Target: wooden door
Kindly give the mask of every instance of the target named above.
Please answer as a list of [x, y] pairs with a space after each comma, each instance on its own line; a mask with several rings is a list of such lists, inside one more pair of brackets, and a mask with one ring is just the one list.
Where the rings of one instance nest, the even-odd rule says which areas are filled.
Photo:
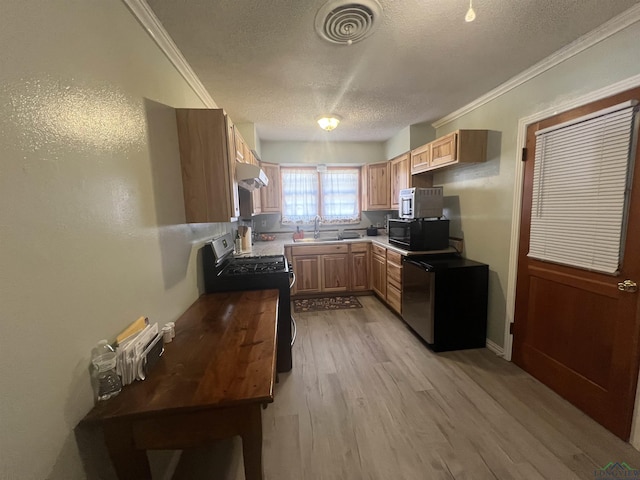
[[386, 258], [375, 254], [372, 254], [372, 266], [371, 270], [372, 272], [371, 285], [374, 292], [378, 294], [381, 299], [386, 299], [386, 289], [387, 285], [386, 270]]
[[389, 168], [388, 162], [377, 164], [372, 164], [368, 165], [368, 204], [369, 210], [390, 210], [390, 191]]
[[261, 166], [270, 181], [267, 186], [260, 189], [261, 195], [261, 205], [263, 213], [280, 213], [281, 209], [281, 189], [280, 166], [277, 164], [262, 163]]
[[423, 172], [429, 169], [430, 164], [431, 144], [425, 144], [411, 151], [410, 155], [410, 159], [411, 164], [410, 168], [411, 174], [415, 174]]
[[457, 145], [458, 133], [454, 132], [438, 139], [430, 144], [431, 146], [431, 152], [430, 167], [435, 167], [456, 162], [457, 158]]
[[348, 269], [349, 265], [349, 254], [327, 254], [321, 256], [322, 267], [321, 268], [321, 290], [324, 292], [343, 292], [348, 290], [349, 284], [349, 273]]
[[351, 248], [350, 260], [351, 280], [350, 290], [354, 291], [369, 290], [369, 243], [352, 243]]
[[410, 180], [410, 175], [409, 154], [405, 154], [390, 161], [391, 194], [390, 201], [391, 209], [399, 209], [399, 192], [403, 189], [409, 188]]
[[638, 294], [618, 290], [618, 283], [628, 279], [640, 282], [640, 174], [638, 149], [633, 154], [636, 166], [633, 181], [626, 238], [622, 240], [626, 248], [619, 275], [607, 275], [559, 265], [528, 258], [535, 148], [535, 131], [570, 120], [633, 98], [640, 99], [640, 88], [554, 116], [530, 126], [527, 132], [527, 158], [524, 177], [513, 348], [513, 361], [624, 440], [629, 439], [638, 372], [639, 341], [640, 333]]
[[294, 256], [293, 259], [294, 264], [293, 268], [296, 278], [295, 290], [296, 294], [318, 293], [321, 291], [320, 274], [320, 265], [318, 255], [309, 255], [307, 256]]

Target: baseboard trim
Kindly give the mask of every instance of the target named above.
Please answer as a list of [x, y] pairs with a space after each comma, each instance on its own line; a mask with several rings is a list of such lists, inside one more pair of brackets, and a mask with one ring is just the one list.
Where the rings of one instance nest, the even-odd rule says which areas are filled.
[[486, 348], [492, 352], [496, 355], [500, 357], [504, 357], [504, 352], [503, 348], [498, 345], [494, 342], [487, 338], [486, 341]]

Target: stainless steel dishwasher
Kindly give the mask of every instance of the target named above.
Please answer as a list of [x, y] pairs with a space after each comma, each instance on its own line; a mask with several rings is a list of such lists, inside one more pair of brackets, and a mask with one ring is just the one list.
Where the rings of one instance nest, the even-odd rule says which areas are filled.
[[403, 256], [402, 285], [402, 318], [434, 351], [443, 351], [485, 347], [486, 341], [488, 275], [488, 266], [456, 255], [433, 256]]

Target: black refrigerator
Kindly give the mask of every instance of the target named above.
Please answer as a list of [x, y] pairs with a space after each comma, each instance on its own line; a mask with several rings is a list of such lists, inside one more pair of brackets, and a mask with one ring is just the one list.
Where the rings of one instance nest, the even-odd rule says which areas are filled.
[[488, 279], [488, 265], [463, 258], [457, 255], [435, 256], [403, 256], [402, 293], [402, 316], [405, 322], [424, 340], [431, 349], [436, 352], [486, 347]]

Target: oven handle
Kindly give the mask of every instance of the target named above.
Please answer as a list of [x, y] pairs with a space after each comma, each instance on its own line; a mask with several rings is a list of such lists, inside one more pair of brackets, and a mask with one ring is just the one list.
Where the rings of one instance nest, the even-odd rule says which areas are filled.
[[296, 277], [295, 272], [291, 271], [290, 274], [290, 275], [292, 278], [291, 282], [289, 286], [290, 289], [293, 288], [293, 287], [296, 282]]
[[295, 342], [297, 334], [297, 326], [294, 318], [292, 314], [291, 316], [292, 336], [291, 342], [291, 346], [293, 346]]

